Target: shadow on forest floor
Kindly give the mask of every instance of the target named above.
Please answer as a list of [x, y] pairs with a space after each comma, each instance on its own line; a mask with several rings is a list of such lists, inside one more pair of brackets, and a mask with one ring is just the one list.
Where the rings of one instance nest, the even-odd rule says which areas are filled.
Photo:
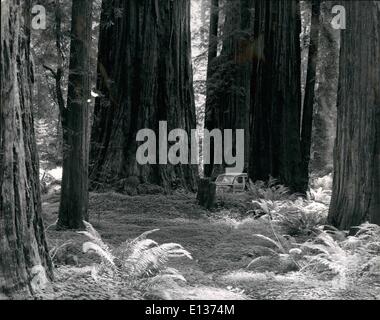
[[[321, 278], [310, 273], [296, 271], [292, 263], [282, 263], [284, 254], [274, 255], [273, 251], [278, 251], [278, 245], [269, 241], [265, 237], [286, 242], [283, 229], [276, 226], [277, 239], [273, 236], [273, 228], [265, 217], [257, 219], [244, 215], [245, 205], [239, 208], [242, 214], [221, 208], [211, 213], [198, 206], [194, 195], [179, 194], [170, 196], [158, 195], [137, 196], [133, 197], [112, 193], [90, 194], [90, 209], [91, 223], [100, 234], [104, 242], [115, 248], [128, 239], [132, 239], [149, 230], [160, 229], [149, 237], [159, 243], [179, 243], [192, 254], [193, 260], [179, 258], [170, 260], [169, 266], [177, 269], [186, 279], [187, 283], [163, 282], [146, 292], [140, 292], [130, 288], [118, 288], [118, 283], [110, 283], [106, 288], [89, 277], [80, 276], [75, 272], [79, 268], [99, 262], [97, 255], [84, 255], [81, 251], [82, 242], [86, 241], [85, 236], [72, 232], [56, 232], [53, 227], [48, 227], [47, 234], [50, 247], [60, 248], [54, 258], [56, 268], [56, 280], [51, 291], [40, 297], [58, 299], [222, 299], [380, 299], [380, 273], [371, 278], [360, 275], [353, 276], [343, 283], [331, 278]], [[51, 226], [56, 221], [59, 202], [59, 196], [54, 194], [45, 197], [43, 206], [46, 226]], [[295, 236], [290, 239], [294, 242], [305, 242], [305, 236]], [[247, 268], [254, 258], [256, 263]], [[246, 199], [247, 207], [250, 201]]]

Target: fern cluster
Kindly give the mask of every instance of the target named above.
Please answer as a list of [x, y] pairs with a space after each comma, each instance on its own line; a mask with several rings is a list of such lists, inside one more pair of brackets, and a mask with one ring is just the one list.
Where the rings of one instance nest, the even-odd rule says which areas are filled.
[[290, 191], [290, 189], [278, 183], [278, 180], [270, 177], [268, 182], [258, 181], [254, 183], [251, 180], [249, 183], [249, 193], [253, 198], [258, 199], [262, 199], [266, 200], [275, 201], [290, 199], [296, 197]]
[[170, 258], [186, 257], [192, 260], [192, 255], [179, 244], [175, 243], [158, 244], [156, 241], [146, 238], [151, 234], [159, 230], [158, 229], [146, 232], [133, 240], [122, 243], [119, 247], [112, 249], [104, 243], [99, 234], [90, 223], [85, 221], [86, 231], [77, 232], [86, 236], [91, 240], [83, 244], [83, 253], [95, 253], [102, 259], [102, 263], [93, 267], [91, 271], [92, 277], [97, 281], [105, 280], [110, 281], [117, 279], [118, 281], [127, 283], [129, 286], [138, 285], [152, 286], [153, 284], [166, 279], [186, 281], [182, 275], [175, 268], [168, 268], [167, 264]]
[[[322, 230], [322, 225], [319, 229], [318, 235], [303, 243], [296, 243], [294, 239], [290, 239], [284, 244], [282, 236], [280, 240], [273, 227], [273, 238], [269, 238], [262, 235], [254, 235], [258, 238], [267, 240], [270, 245], [275, 245], [276, 250], [272, 250], [271, 258], [274, 264], [279, 259], [283, 261], [287, 261], [297, 267], [299, 273], [309, 278], [314, 277], [323, 281], [330, 280], [335, 288], [340, 289], [355, 286], [355, 281], [366, 279], [371, 280], [373, 276], [380, 280], [380, 226], [367, 223], [357, 227], [357, 233], [352, 236], [347, 236], [342, 240], [341, 236], [343, 232], [330, 227], [326, 230]], [[260, 257], [251, 261], [247, 268], [261, 259]]]
[[342, 232], [337, 230], [321, 231], [319, 235], [314, 239], [301, 244], [300, 247], [303, 253], [303, 266], [301, 271], [305, 272], [309, 272], [323, 276], [328, 275], [338, 281], [341, 285], [345, 286], [349, 285], [350, 279], [354, 279], [353, 275], [358, 275], [361, 277], [365, 275], [371, 276], [371, 262], [379, 258], [380, 250], [380, 226], [367, 223], [357, 227], [357, 231], [355, 235], [346, 237], [343, 241], [337, 241], [338, 237], [333, 238], [335, 233]]
[[[256, 198], [253, 202], [258, 209], [260, 218], [268, 220], [273, 232], [273, 236], [267, 239], [273, 246], [275, 242], [276, 251], [275, 258], [284, 257], [291, 260], [299, 269], [300, 273], [331, 280], [340, 287], [346, 287], [352, 285], [353, 279], [360, 279], [365, 275], [370, 276], [374, 274], [380, 277], [380, 226], [366, 223], [356, 228], [357, 231], [355, 235], [348, 236], [348, 232], [342, 232], [330, 226], [325, 226], [328, 213], [328, 209], [331, 198], [331, 175], [321, 178], [315, 179], [305, 198], [295, 195], [297, 199], [291, 199], [288, 192], [280, 186], [276, 185], [276, 181], [271, 180], [268, 184], [260, 183], [251, 185], [251, 189], [255, 190]], [[299, 241], [306, 237], [310, 239], [303, 243], [297, 243], [293, 236], [297, 236]], [[281, 230], [287, 236], [281, 236], [277, 233]], [[288, 239], [285, 244], [283, 238]]]
[[321, 225], [325, 223], [327, 217], [328, 209], [326, 205], [309, 200], [307, 200], [300, 197], [295, 201], [285, 200], [278, 201], [264, 200], [262, 199], [253, 201], [260, 209], [264, 215], [268, 216], [270, 220], [282, 227], [285, 233], [292, 236], [299, 235], [310, 235], [316, 232], [316, 229]]

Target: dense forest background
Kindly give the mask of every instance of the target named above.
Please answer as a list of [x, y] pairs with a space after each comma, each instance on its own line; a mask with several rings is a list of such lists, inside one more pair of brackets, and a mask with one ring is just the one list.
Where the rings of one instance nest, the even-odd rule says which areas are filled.
[[[22, 1], [4, 0], [1, 4], [0, 217], [0, 298], [87, 299], [380, 299], [380, 163], [379, 158], [380, 98], [380, 1], [214, 0], [123, 0]], [[164, 120], [168, 131], [179, 128], [189, 133], [194, 128], [198, 134], [196, 162], [190, 153], [180, 155], [192, 164], [140, 164], [135, 156], [140, 144], [136, 140], [139, 130], [148, 128], [158, 136], [154, 150], [167, 153], [182, 137], [178, 135], [168, 142], [159, 135]], [[205, 131], [232, 129], [234, 145], [238, 130], [244, 129], [244, 172], [248, 176], [244, 192], [221, 192], [216, 179], [229, 168], [230, 163], [217, 161], [218, 154], [228, 152], [227, 147], [212, 140], [210, 154], [206, 156], [204, 140]], [[187, 140], [187, 148], [194, 148], [193, 141]]]

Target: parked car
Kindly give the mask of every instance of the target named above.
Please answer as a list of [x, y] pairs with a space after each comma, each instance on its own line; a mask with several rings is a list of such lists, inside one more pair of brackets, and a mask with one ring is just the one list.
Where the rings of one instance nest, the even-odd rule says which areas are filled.
[[216, 183], [217, 191], [222, 192], [231, 192], [233, 193], [238, 192], [242, 192], [246, 191], [248, 182], [248, 175], [245, 173], [226, 173], [218, 176], [215, 182]]

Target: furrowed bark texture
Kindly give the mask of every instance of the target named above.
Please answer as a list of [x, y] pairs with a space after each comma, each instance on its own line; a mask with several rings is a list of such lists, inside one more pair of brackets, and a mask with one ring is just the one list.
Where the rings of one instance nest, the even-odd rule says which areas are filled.
[[190, 136], [190, 129], [195, 129], [196, 125], [191, 58], [190, 17], [190, 0], [160, 1], [156, 0], [138, 1], [123, 1], [115, 0], [103, 2], [103, 8], [99, 47], [98, 88], [104, 96], [96, 101], [94, 124], [93, 128], [90, 161], [91, 165], [90, 174], [92, 188], [97, 188], [102, 185], [116, 185], [122, 189], [136, 190], [136, 185], [147, 183], [159, 185], [168, 190], [179, 187], [193, 190], [196, 186], [197, 165], [161, 165], [155, 164], [139, 165], [136, 160], [136, 134], [139, 129], [149, 128], [155, 131], [158, 145], [159, 121], [168, 121], [168, 131], [177, 128], [185, 129]]
[[[246, 170], [248, 165], [249, 137], [249, 123], [250, 101], [251, 95], [250, 90], [251, 70], [252, 60], [256, 58], [255, 42], [251, 35], [251, 17], [252, 1], [248, 0], [234, 0], [226, 3], [224, 8], [226, 17], [223, 29], [223, 47], [220, 56], [216, 57], [217, 51], [216, 44], [210, 41], [217, 37], [217, 20], [211, 19], [210, 32], [210, 39], [207, 95], [206, 108], [205, 129], [211, 131], [214, 129], [233, 129], [245, 129], [245, 164]], [[211, 143], [210, 164], [205, 165], [205, 176], [214, 177], [225, 171], [226, 164], [217, 164], [213, 155], [214, 145], [212, 140]], [[233, 135], [233, 147], [237, 138]]]
[[263, 37], [263, 58], [255, 61], [253, 66], [252, 85], [251, 140], [249, 167], [250, 178], [254, 180], [267, 180], [270, 175], [297, 192], [305, 192], [308, 184], [307, 173], [302, 167], [300, 142], [301, 102], [300, 66], [301, 62], [300, 45], [300, 37], [301, 25], [299, 5], [298, 1], [292, 0], [267, 1], [258, 0], [255, 3], [255, 22], [254, 31], [255, 37]]
[[90, 88], [90, 62], [92, 7], [92, 1], [73, 0], [72, 7], [71, 42], [70, 62], [69, 71], [69, 82], [67, 104], [67, 108], [62, 110], [63, 147], [63, 172], [62, 181], [61, 198], [57, 228], [60, 229], [83, 229], [84, 225], [83, 220], [88, 220], [88, 148], [89, 143], [88, 138], [88, 114], [89, 106], [88, 99], [91, 99]]
[[313, 116], [315, 97], [317, 71], [320, 24], [320, 13], [321, 5], [320, 0], [312, 0], [312, 8], [311, 23], [310, 40], [308, 60], [307, 74], [305, 92], [305, 96], [303, 105], [302, 120], [301, 145], [302, 163], [302, 172], [306, 174], [309, 170], [309, 166], [311, 151], [312, 136]]
[[344, 3], [347, 11], [347, 29], [342, 31], [339, 90], [338, 95], [337, 137], [334, 152], [334, 177], [332, 198], [328, 220], [332, 224], [339, 228], [344, 229], [369, 221], [380, 225], [380, 74], [379, 70], [380, 52], [380, 1], [348, 1]]
[[31, 285], [31, 281], [38, 272], [42, 276], [52, 277], [52, 268], [44, 233], [44, 228], [41, 216], [41, 203], [39, 185], [39, 169], [31, 107], [31, 99], [32, 95], [31, 84], [33, 77], [30, 49], [30, 1], [1, 1], [1, 51], [0, 61], [1, 89], [0, 122], [0, 293], [11, 296], [17, 293], [33, 294], [37, 287]]
[[[206, 91], [205, 122], [205, 129], [212, 130], [215, 126], [215, 113], [213, 105], [215, 102], [215, 97], [213, 97], [215, 88], [213, 87], [214, 77], [218, 67], [217, 52], [218, 54], [218, 40], [219, 18], [219, 0], [212, 0], [210, 8], [210, 21], [209, 36], [208, 53], [207, 76]], [[211, 176], [213, 169], [213, 156], [210, 164], [204, 164], [204, 172], [205, 176]], [[212, 143], [211, 147], [215, 146]]]

